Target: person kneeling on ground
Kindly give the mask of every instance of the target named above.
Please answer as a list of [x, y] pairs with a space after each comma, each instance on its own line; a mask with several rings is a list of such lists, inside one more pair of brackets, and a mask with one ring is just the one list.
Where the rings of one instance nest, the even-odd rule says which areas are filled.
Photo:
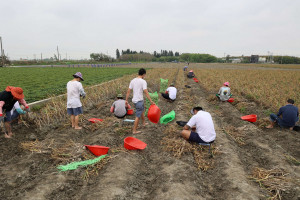
[[165, 93], [161, 93], [161, 94], [164, 98], [173, 102], [174, 101], [175, 101], [177, 93], [177, 89], [174, 87], [174, 83], [171, 83], [173, 84], [169, 84], [171, 85], [167, 88]]
[[218, 94], [215, 95], [222, 101], [228, 101], [231, 96], [232, 96], [229, 86], [229, 82], [225, 82], [221, 88], [219, 90]]
[[12, 134], [13, 135], [11, 126], [11, 122], [18, 119], [21, 113], [22, 114], [26, 114], [26, 110], [25, 112], [20, 106], [19, 102], [17, 101], [14, 105], [14, 106], [11, 111], [6, 112], [6, 116], [4, 118], [4, 122], [5, 128], [7, 132], [7, 134], [5, 134], [6, 139], [7, 138], [11, 138]]
[[[270, 122], [271, 124], [265, 128], [273, 128], [276, 122], [279, 126], [283, 128], [288, 128], [291, 130], [293, 130], [293, 128], [298, 120], [299, 120], [299, 114], [298, 107], [294, 106], [294, 100], [290, 99], [287, 100], [287, 105], [284, 106], [280, 108], [276, 116], [273, 112], [270, 116]], [[280, 117], [281, 116], [283, 117]]]
[[110, 110], [111, 113], [114, 113], [115, 116], [119, 118], [124, 118], [126, 116], [127, 112], [127, 110], [131, 108], [131, 107], [128, 102], [126, 102], [123, 98], [122, 94], [118, 94], [117, 97], [118, 100], [113, 103]]
[[187, 71], [188, 66], [184, 66], [183, 71]]
[[73, 75], [74, 79], [68, 82], [67, 85], [67, 112], [71, 117], [72, 128], [74, 128], [78, 130], [83, 128], [81, 126], [80, 128], [78, 124], [79, 120], [79, 114], [83, 114], [82, 105], [80, 100], [80, 96], [81, 97], [85, 98], [86, 94], [80, 81], [84, 81], [80, 72], [77, 72], [77, 73]]
[[[181, 131], [181, 136], [187, 140], [192, 142], [203, 143], [208, 143], [214, 141], [216, 137], [216, 133], [214, 127], [213, 121], [211, 116], [210, 113], [203, 111], [202, 107], [194, 107], [191, 112], [194, 114], [192, 117], [184, 127], [182, 133]], [[193, 130], [188, 130], [191, 128]]]
[[187, 75], [188, 78], [192, 78], [196, 76], [195, 75], [193, 71], [194, 70], [190, 70], [188, 74]]

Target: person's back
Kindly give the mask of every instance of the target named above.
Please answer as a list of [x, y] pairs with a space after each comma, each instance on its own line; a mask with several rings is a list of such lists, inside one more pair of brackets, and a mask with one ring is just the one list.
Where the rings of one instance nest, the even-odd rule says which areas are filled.
[[[216, 133], [214, 127], [213, 121], [211, 116], [210, 113], [204, 111], [200, 111], [192, 117], [188, 123], [188, 124], [191, 128], [195, 122], [196, 130], [196, 132], [203, 141], [208, 142], [214, 141], [216, 137]], [[191, 125], [189, 124], [190, 122], [191, 124]]]
[[127, 112], [126, 107], [126, 101], [122, 99], [118, 99], [118, 100], [114, 102], [112, 106], [114, 107], [114, 112], [115, 116], [119, 117], [123, 117], [125, 116]]
[[227, 101], [229, 99], [231, 95], [230, 88], [226, 86], [222, 86], [219, 91], [218, 93], [219, 95], [220, 100], [223, 101]]
[[191, 78], [195, 76], [193, 71], [190, 71], [187, 76], [189, 78]]
[[70, 108], [74, 108], [81, 107], [82, 105], [80, 101], [80, 89], [82, 88], [82, 84], [80, 82], [76, 81], [69, 81], [67, 84], [67, 107]]
[[291, 127], [295, 126], [295, 125], [298, 120], [299, 112], [297, 107], [291, 104], [287, 104], [287, 105], [280, 108], [278, 113], [277, 116], [283, 115], [282, 116], [282, 123], [281, 125], [285, 127]]
[[132, 102], [135, 103], [140, 102], [138, 101], [143, 101], [143, 92], [146, 88], [147, 90], [147, 84], [145, 80], [141, 78], [134, 78], [130, 83], [129, 88], [133, 90], [133, 95]]
[[172, 87], [168, 87], [167, 90], [169, 94], [169, 97], [171, 100], [175, 100], [176, 98], [177, 93], [177, 89], [175, 87], [171, 86]]

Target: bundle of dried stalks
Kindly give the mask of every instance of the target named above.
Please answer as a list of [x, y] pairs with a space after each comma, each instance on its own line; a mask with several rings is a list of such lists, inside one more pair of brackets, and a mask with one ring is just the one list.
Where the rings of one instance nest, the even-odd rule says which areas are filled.
[[245, 145], [244, 138], [245, 137], [244, 133], [240, 130], [231, 125], [228, 126], [223, 128], [223, 131], [227, 134], [236, 142], [240, 145]]
[[257, 120], [256, 125], [257, 123], [259, 128], [264, 128], [270, 124], [270, 119], [268, 118], [261, 118]]
[[22, 148], [29, 151], [38, 153], [42, 153], [45, 152], [44, 147], [44, 145], [42, 144], [43, 143], [37, 140], [33, 141], [24, 142], [20, 143], [21, 148]]
[[81, 156], [84, 151], [83, 145], [79, 143], [75, 143], [74, 141], [70, 140], [65, 143], [66, 144], [61, 145], [58, 147], [54, 147], [50, 148], [52, 149], [51, 157], [55, 160], [60, 162], [61, 161], [72, 161], [76, 160]]
[[287, 178], [288, 173], [284, 172], [284, 170], [280, 169], [274, 169], [268, 170], [261, 168], [254, 168], [252, 174], [251, 178], [258, 183], [259, 183], [260, 187], [262, 187], [269, 191], [270, 195], [272, 195], [273, 196], [269, 199], [276, 200], [282, 200], [281, 195], [282, 191], [285, 191], [291, 187], [291, 180]]
[[207, 96], [206, 99], [208, 102], [213, 103], [218, 102], [218, 97], [217, 99], [216, 95], [211, 94]]

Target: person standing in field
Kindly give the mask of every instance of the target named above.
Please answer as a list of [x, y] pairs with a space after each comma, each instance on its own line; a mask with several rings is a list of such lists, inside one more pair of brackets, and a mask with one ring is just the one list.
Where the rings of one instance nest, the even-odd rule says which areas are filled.
[[[7, 86], [5, 90], [1, 92], [0, 93], [0, 122], [3, 121], [1, 122], [5, 121], [3, 114], [4, 111], [6, 115], [6, 119], [11, 118], [10, 116], [11, 112], [15, 105], [17, 101], [18, 102], [25, 106], [26, 110], [29, 111], [29, 107], [24, 99], [24, 96], [22, 88], [19, 87]], [[5, 132], [5, 138], [11, 138], [12, 134], [11, 129], [7, 129], [8, 133], [6, 134]]]
[[167, 88], [165, 93], [161, 93], [162, 96], [166, 99], [173, 102], [174, 101], [175, 101], [177, 93], [177, 89], [174, 87], [174, 83], [171, 83], [169, 87]]
[[221, 88], [219, 90], [218, 94], [215, 95], [222, 101], [226, 101], [232, 96], [229, 86], [229, 82], [225, 82]]
[[293, 131], [293, 127], [297, 124], [296, 123], [299, 119], [299, 112], [298, 107], [294, 106], [294, 100], [292, 99], [288, 99], [287, 101], [287, 105], [284, 106], [280, 108], [276, 116], [273, 112], [270, 116], [270, 125], [265, 128], [273, 128], [276, 122], [280, 127], [284, 128], [288, 128]]
[[209, 143], [214, 141], [216, 137], [216, 133], [214, 127], [213, 121], [211, 116], [210, 113], [203, 111], [202, 107], [194, 107], [191, 111], [193, 115], [192, 117], [184, 127], [181, 133], [181, 136], [185, 139], [192, 142], [203, 143]]
[[130, 82], [128, 90], [126, 96], [126, 102], [128, 105], [128, 98], [130, 94], [131, 90], [133, 90], [133, 95], [132, 102], [134, 103], [136, 110], [136, 116], [133, 129], [133, 134], [140, 133], [142, 132], [137, 130], [140, 118], [142, 119], [142, 122], [143, 126], [148, 125], [145, 123], [144, 108], [144, 100], [143, 93], [145, 93], [146, 97], [147, 97], [151, 104], [155, 104], [152, 100], [148, 92], [147, 87], [147, 83], [144, 79], [146, 75], [146, 71], [144, 68], [140, 68], [138, 73], [138, 77], [135, 78]]
[[118, 118], [124, 118], [126, 116], [128, 108], [129, 109], [131, 109], [131, 107], [128, 102], [127, 102], [123, 99], [123, 95], [122, 94], [118, 94], [117, 97], [117, 101], [115, 101], [111, 107], [110, 112], [115, 114], [114, 115]]
[[82, 114], [83, 112], [82, 105], [80, 99], [81, 95], [84, 99], [86, 95], [86, 94], [80, 81], [84, 81], [80, 72], [77, 72], [77, 73], [73, 75], [74, 79], [68, 82], [67, 85], [67, 112], [71, 117], [72, 128], [74, 128], [77, 130], [81, 129], [83, 128], [78, 125], [79, 119], [79, 114]]

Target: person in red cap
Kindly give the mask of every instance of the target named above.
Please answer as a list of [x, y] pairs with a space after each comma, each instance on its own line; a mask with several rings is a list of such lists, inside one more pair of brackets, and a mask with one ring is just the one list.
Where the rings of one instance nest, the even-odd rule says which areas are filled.
[[[4, 119], [3, 112], [5, 112], [7, 116], [9, 115], [14, 106], [17, 101], [24, 106], [25, 106], [26, 110], [29, 111], [29, 107], [24, 99], [24, 96], [22, 88], [19, 87], [7, 86], [5, 90], [5, 91], [0, 92], [0, 121], [2, 121], [3, 123]], [[5, 137], [7, 138], [11, 138], [12, 135], [11, 128], [7, 134], [5, 132]]]
[[232, 95], [229, 87], [229, 82], [225, 82], [221, 88], [219, 90], [218, 94], [215, 95], [222, 101], [228, 101], [229, 99], [229, 97], [230, 99]]
[[79, 114], [81, 114], [83, 113], [82, 106], [80, 99], [80, 97], [84, 97], [83, 98], [87, 95], [86, 94], [80, 81], [84, 81], [81, 73], [79, 72], [77, 72], [77, 73], [73, 75], [74, 79], [68, 82], [67, 85], [67, 112], [71, 117], [72, 128], [79, 130], [83, 128], [78, 125], [79, 119]]

